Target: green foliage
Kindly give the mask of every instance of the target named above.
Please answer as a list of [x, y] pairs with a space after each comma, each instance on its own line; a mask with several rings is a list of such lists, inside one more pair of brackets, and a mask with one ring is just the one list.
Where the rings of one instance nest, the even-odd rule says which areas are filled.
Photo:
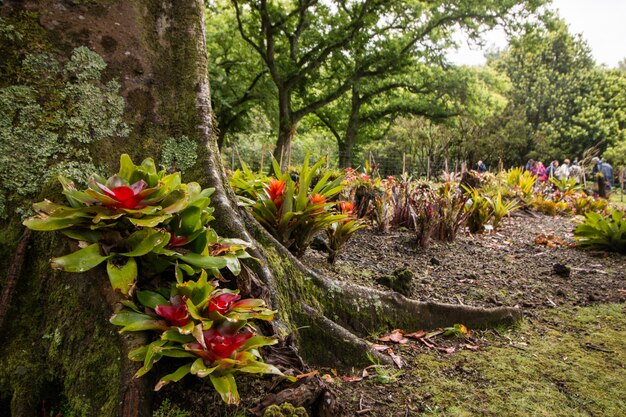
[[190, 168], [195, 164], [197, 157], [197, 144], [194, 140], [190, 139], [186, 136], [182, 136], [179, 138], [168, 138], [163, 144], [161, 156], [161, 165], [162, 165], [169, 169], [179, 170], [182, 172]]
[[346, 219], [347, 215], [332, 213], [333, 204], [328, 201], [342, 191], [342, 177], [329, 181], [333, 172], [328, 172], [320, 178], [317, 173], [325, 161], [322, 159], [309, 168], [307, 156], [301, 169], [296, 175], [297, 181], [293, 180], [289, 172], [282, 172], [277, 162], [273, 160], [274, 172], [274, 177], [270, 178], [268, 184], [260, 191], [258, 180], [251, 175], [251, 171], [244, 171], [245, 178], [251, 179], [247, 185], [241, 175], [237, 175], [231, 183], [239, 194], [241, 201], [251, 209], [254, 216], [279, 242], [297, 256], [302, 256], [315, 236], [334, 222]]
[[122, 155], [120, 162], [120, 172], [108, 179], [95, 175], [89, 180], [89, 188], [79, 192], [72, 181], [60, 178], [69, 207], [46, 200], [33, 206], [38, 215], [23, 222], [27, 227], [40, 231], [60, 230], [68, 237], [82, 242], [82, 248], [71, 254], [50, 260], [53, 267], [70, 272], [84, 272], [106, 261], [108, 274], [113, 288], [124, 294], [132, 293], [138, 274], [138, 266], [146, 272], [159, 273], [166, 268], [176, 265], [177, 270], [193, 275], [204, 269], [210, 270], [214, 275], [219, 276], [219, 269], [227, 267], [236, 274], [240, 271], [239, 258], [249, 257], [245, 251], [248, 246], [246, 242], [219, 238], [215, 231], [207, 225], [213, 218], [209, 197], [214, 189], [203, 189], [196, 183], [182, 184], [179, 173], [167, 174], [165, 170], [157, 172], [154, 162], [149, 158], [136, 167], [128, 155]]
[[492, 218], [493, 214], [491, 199], [481, 193], [480, 189], [464, 187], [465, 191], [469, 195], [469, 199], [466, 205], [466, 209], [468, 212], [467, 223], [470, 233], [480, 233], [484, 231], [485, 227]]
[[607, 216], [592, 212], [586, 214], [585, 221], [576, 227], [574, 233], [574, 237], [579, 247], [586, 249], [597, 249], [617, 252], [626, 254], [626, 219], [624, 211], [614, 210]]
[[571, 193], [582, 189], [581, 185], [577, 184], [576, 180], [572, 178], [568, 179], [569, 178], [560, 178], [552, 177], [548, 179], [564, 196]]
[[157, 410], [156, 409], [151, 417], [190, 417], [190, 412], [180, 409], [177, 405], [172, 405], [169, 399], [165, 398], [162, 402]]
[[275, 404], [268, 407], [264, 412], [263, 417], [308, 417], [306, 410], [302, 407], [296, 407], [289, 403], [282, 403], [284, 404], [277, 405]]
[[510, 200], [507, 202], [503, 202], [502, 196], [499, 192], [495, 197], [490, 199], [489, 202], [491, 206], [491, 210], [493, 215], [492, 225], [494, 229], [497, 229], [502, 219], [507, 215], [519, 208], [518, 202], [514, 200]]
[[125, 102], [119, 93], [119, 83], [112, 81], [105, 84], [100, 82], [101, 72], [106, 66], [100, 56], [83, 46], [73, 51], [69, 62], [64, 67], [49, 53], [26, 54], [19, 68], [20, 84], [0, 88], [0, 193], [19, 207], [19, 199], [35, 194], [46, 180], [56, 173], [71, 174], [78, 179], [86, 179], [87, 173], [95, 171], [90, 154], [89, 145], [110, 136], [124, 136], [129, 132], [122, 120]]
[[526, 141], [528, 150], [533, 149], [525, 157], [560, 158], [582, 155], [586, 149], [596, 146], [603, 150], [609, 145], [624, 139], [624, 113], [620, 110], [626, 102], [626, 78], [623, 73], [596, 67], [587, 44], [581, 37], [570, 34], [565, 21], [548, 19], [543, 27], [531, 27], [521, 36], [512, 40], [510, 48], [496, 65], [510, 77], [513, 87], [509, 94], [510, 106], [524, 112], [529, 129]]

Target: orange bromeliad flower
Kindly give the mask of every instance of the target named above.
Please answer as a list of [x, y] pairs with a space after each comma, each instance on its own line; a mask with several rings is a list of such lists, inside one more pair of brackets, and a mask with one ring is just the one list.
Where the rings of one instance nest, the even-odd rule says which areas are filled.
[[[313, 205], [321, 205], [325, 203], [326, 203], [326, 197], [323, 195], [319, 193], [316, 194], [310, 197], [310, 204]], [[319, 212], [323, 211], [323, 207], [320, 207], [313, 210], [312, 213], [319, 213]]]
[[346, 201], [342, 202], [341, 203], [341, 213], [344, 214], [352, 214], [352, 213], [354, 210], [354, 203]]
[[278, 207], [282, 204], [282, 197], [285, 191], [286, 182], [272, 178], [270, 181], [268, 186], [266, 190], [269, 197], [272, 202]]

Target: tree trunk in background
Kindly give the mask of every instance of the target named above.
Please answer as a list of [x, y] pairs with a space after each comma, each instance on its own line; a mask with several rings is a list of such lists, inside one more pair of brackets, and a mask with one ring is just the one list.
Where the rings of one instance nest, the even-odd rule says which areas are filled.
[[[22, 7], [38, 15], [39, 23], [62, 52], [83, 44], [98, 52], [109, 65], [108, 76], [119, 79], [127, 103], [126, 118], [133, 130], [128, 138], [114, 138], [100, 143], [92, 154], [96, 163], [115, 173], [120, 152], [129, 153], [136, 162], [148, 156], [159, 157], [161, 143], [167, 138], [185, 136], [197, 142], [197, 164], [183, 177], [217, 189], [212, 197], [216, 220], [212, 224], [221, 236], [240, 238], [256, 244], [251, 254], [262, 261], [246, 263], [252, 273], [239, 279], [244, 293], [265, 298], [278, 313], [271, 330], [283, 338], [290, 336], [287, 346], [297, 346], [305, 360], [320, 364], [360, 365], [370, 363], [367, 354], [388, 362], [362, 338], [384, 326], [411, 330], [463, 323], [470, 327], [511, 321], [521, 316], [518, 310], [506, 308], [490, 309], [416, 302], [393, 292], [385, 292], [329, 279], [310, 271], [270, 236], [245, 212], [238, 208], [225, 176], [212, 123], [204, 31], [204, 1], [135, 1], [119, 0], [79, 5], [58, 1], [4, 3], [2, 15], [13, 14]], [[149, 375], [140, 379], [131, 379], [137, 367], [126, 359], [127, 352], [143, 340], [138, 336], [119, 336], [108, 320], [116, 300], [104, 273], [66, 274], [51, 271], [47, 259], [68, 252], [66, 239], [49, 234], [34, 232], [0, 338], [0, 415], [34, 416], [62, 400], [72, 410], [82, 415], [147, 417], [151, 415], [150, 393], [153, 382]], [[21, 231], [20, 218], [15, 216], [2, 224], [3, 255], [14, 253]], [[288, 147], [296, 125], [290, 119], [290, 124], [281, 127], [278, 152]], [[60, 200], [58, 186], [45, 188], [41, 195]], [[3, 279], [10, 268], [4, 256], [1, 260]]]
[[297, 121], [293, 119], [293, 115], [291, 109], [291, 93], [288, 91], [279, 91], [279, 121], [277, 142], [273, 152], [274, 157], [280, 162], [281, 168], [285, 169], [289, 163], [291, 148], [291, 143], [296, 131], [297, 125]]

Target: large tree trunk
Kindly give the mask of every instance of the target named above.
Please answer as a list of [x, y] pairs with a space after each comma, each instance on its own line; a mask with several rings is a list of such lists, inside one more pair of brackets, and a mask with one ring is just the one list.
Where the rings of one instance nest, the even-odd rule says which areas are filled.
[[297, 126], [297, 121], [293, 119], [291, 108], [291, 93], [287, 91], [284, 88], [279, 91], [278, 97], [279, 115], [279, 121], [277, 142], [273, 152], [274, 158], [280, 162], [281, 168], [286, 168], [290, 162], [291, 142], [295, 134]]
[[[27, 8], [39, 15], [39, 22], [61, 51], [84, 44], [100, 53], [109, 65], [111, 76], [120, 79], [127, 104], [127, 119], [133, 128], [129, 138], [113, 138], [99, 145], [92, 155], [97, 162], [114, 172], [120, 152], [128, 152], [137, 160], [150, 156], [158, 157], [161, 142], [168, 137], [188, 136], [198, 143], [198, 161], [185, 178], [216, 188], [213, 199], [216, 219], [213, 224], [220, 235], [245, 239], [256, 244], [251, 254], [262, 261], [247, 264], [252, 273], [244, 291], [265, 298], [279, 313], [272, 330], [281, 337], [289, 336], [305, 360], [315, 363], [353, 365], [368, 363], [367, 353], [379, 356], [362, 337], [382, 326], [416, 329], [451, 325], [460, 322], [472, 327], [482, 326], [491, 322], [509, 322], [519, 317], [519, 311], [505, 308], [489, 310], [461, 306], [421, 303], [391, 292], [384, 292], [328, 279], [306, 268], [235, 204], [235, 197], [227, 184], [212, 123], [203, 21], [205, 4], [201, 1], [134, 1], [118, 0], [79, 6], [60, 1], [29, 2]], [[116, 301], [102, 272], [70, 275], [50, 271], [47, 258], [67, 251], [62, 237], [34, 234], [22, 260], [14, 254], [20, 232], [19, 218], [13, 218], [3, 225], [3, 255], [15, 261], [2, 263], [3, 278], [15, 262], [24, 263], [0, 337], [0, 413], [15, 416], [35, 416], [47, 404], [61, 399], [84, 415], [115, 416], [150, 416], [150, 378], [131, 379], [136, 367], [127, 361], [126, 354], [142, 339], [135, 337], [120, 337], [107, 321]], [[2, 14], [12, 14], [24, 3], [16, 2], [3, 5]], [[283, 145], [288, 145], [295, 126], [292, 122]], [[46, 188], [41, 194], [49, 196], [55, 189]]]

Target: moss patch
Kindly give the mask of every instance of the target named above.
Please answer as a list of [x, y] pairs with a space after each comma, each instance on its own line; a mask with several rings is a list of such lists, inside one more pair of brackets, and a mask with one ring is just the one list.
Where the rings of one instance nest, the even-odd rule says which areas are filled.
[[52, 235], [37, 235], [34, 239], [24, 266], [24, 271], [16, 289], [15, 298], [0, 337], [4, 341], [0, 346], [0, 397], [12, 396], [11, 415], [36, 415], [44, 407], [47, 412], [63, 408], [69, 416], [114, 416], [118, 414], [119, 385], [122, 363], [118, 335], [106, 319], [111, 313], [99, 290], [103, 283], [96, 277], [85, 274], [67, 274], [53, 273], [45, 259], [36, 255], [44, 253], [54, 256], [64, 251], [61, 239]]
[[[511, 340], [505, 344], [500, 336], [491, 347], [479, 352], [462, 351], [452, 356], [442, 357], [431, 354], [418, 355], [408, 377], [402, 381], [409, 389], [405, 390], [406, 400], [410, 401], [426, 415], [445, 416], [539, 416], [555, 417], [592, 416], [626, 416], [626, 403], [623, 396], [626, 390], [626, 312], [623, 305], [607, 305], [580, 309], [576, 311], [549, 312], [544, 323], [523, 323], [519, 329], [509, 330], [505, 335]], [[422, 383], [413, 384], [408, 380]]]

